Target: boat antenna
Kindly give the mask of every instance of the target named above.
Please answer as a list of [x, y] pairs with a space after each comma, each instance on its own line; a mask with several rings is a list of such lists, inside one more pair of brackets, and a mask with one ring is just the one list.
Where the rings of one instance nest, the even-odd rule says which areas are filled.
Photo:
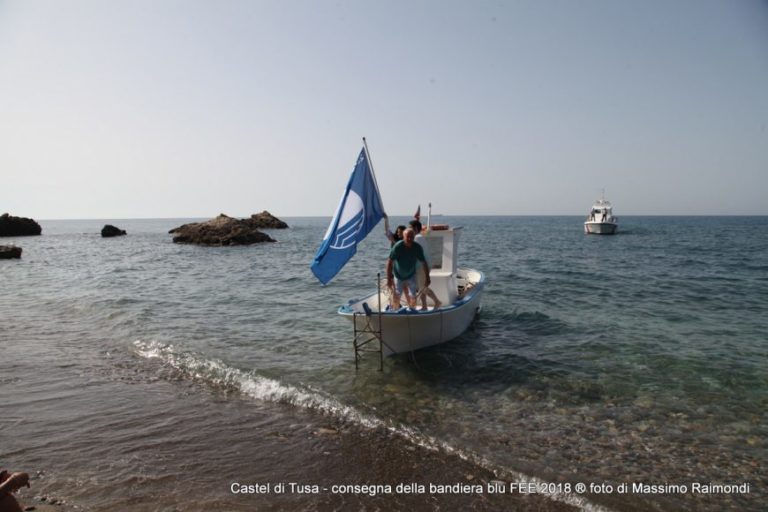
[[383, 204], [383, 200], [381, 199], [381, 195], [376, 178], [373, 164], [368, 149], [367, 142], [365, 136], [361, 139], [363, 140], [364, 148], [368, 162], [370, 167], [374, 185], [378, 194], [382, 209], [385, 211]]

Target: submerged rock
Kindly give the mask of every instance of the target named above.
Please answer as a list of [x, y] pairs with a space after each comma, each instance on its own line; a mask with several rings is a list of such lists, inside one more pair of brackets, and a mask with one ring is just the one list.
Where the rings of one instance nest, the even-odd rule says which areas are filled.
[[266, 210], [258, 214], [252, 214], [249, 219], [243, 219], [255, 228], [268, 229], [285, 229], [289, 227], [285, 222], [275, 217]]
[[109, 237], [122, 236], [127, 234], [125, 230], [120, 229], [115, 226], [107, 224], [102, 228], [101, 233], [101, 237]]
[[221, 213], [219, 216], [206, 222], [186, 224], [168, 231], [170, 234], [174, 234], [173, 243], [184, 243], [213, 246], [248, 245], [263, 242], [275, 242], [272, 238], [254, 227], [246, 220], [236, 219]]
[[21, 259], [22, 247], [0, 245], [0, 259]]
[[29, 236], [40, 235], [42, 231], [41, 227], [37, 222], [30, 218], [10, 216], [8, 213], [4, 213], [0, 218], [0, 236]]

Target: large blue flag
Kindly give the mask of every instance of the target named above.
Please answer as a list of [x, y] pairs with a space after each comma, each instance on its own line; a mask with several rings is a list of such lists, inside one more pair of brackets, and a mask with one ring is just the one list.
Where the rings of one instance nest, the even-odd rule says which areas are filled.
[[361, 152], [336, 212], [311, 265], [312, 272], [323, 284], [327, 284], [341, 269], [356, 252], [357, 244], [362, 241], [385, 215], [377, 185], [373, 176], [366, 152], [364, 147]]

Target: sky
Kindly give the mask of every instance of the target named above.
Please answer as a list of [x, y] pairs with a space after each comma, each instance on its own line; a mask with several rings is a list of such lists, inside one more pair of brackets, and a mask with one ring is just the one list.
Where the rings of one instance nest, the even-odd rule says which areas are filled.
[[366, 136], [385, 210], [392, 216], [412, 214], [418, 204], [446, 215], [585, 215], [604, 189], [616, 215], [768, 215], [768, 2], [751, 0], [509, 0], [505, 1], [339, 0], [184, 0], [86, 1], [0, 0], [0, 212], [39, 219], [128, 218], [246, 216], [266, 209], [278, 217], [333, 215]]

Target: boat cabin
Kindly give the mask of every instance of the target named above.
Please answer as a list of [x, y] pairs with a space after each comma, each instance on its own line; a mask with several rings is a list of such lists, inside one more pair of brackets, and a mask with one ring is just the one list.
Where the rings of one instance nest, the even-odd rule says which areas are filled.
[[607, 201], [601, 199], [596, 202], [593, 206], [591, 210], [590, 214], [587, 220], [589, 221], [602, 222], [610, 222], [612, 217], [612, 205]]
[[423, 246], [430, 269], [431, 288], [443, 304], [452, 304], [457, 300], [459, 291], [457, 276], [458, 243], [462, 229], [461, 227], [452, 228], [447, 225], [431, 225], [426, 234], [419, 234], [415, 240]]

